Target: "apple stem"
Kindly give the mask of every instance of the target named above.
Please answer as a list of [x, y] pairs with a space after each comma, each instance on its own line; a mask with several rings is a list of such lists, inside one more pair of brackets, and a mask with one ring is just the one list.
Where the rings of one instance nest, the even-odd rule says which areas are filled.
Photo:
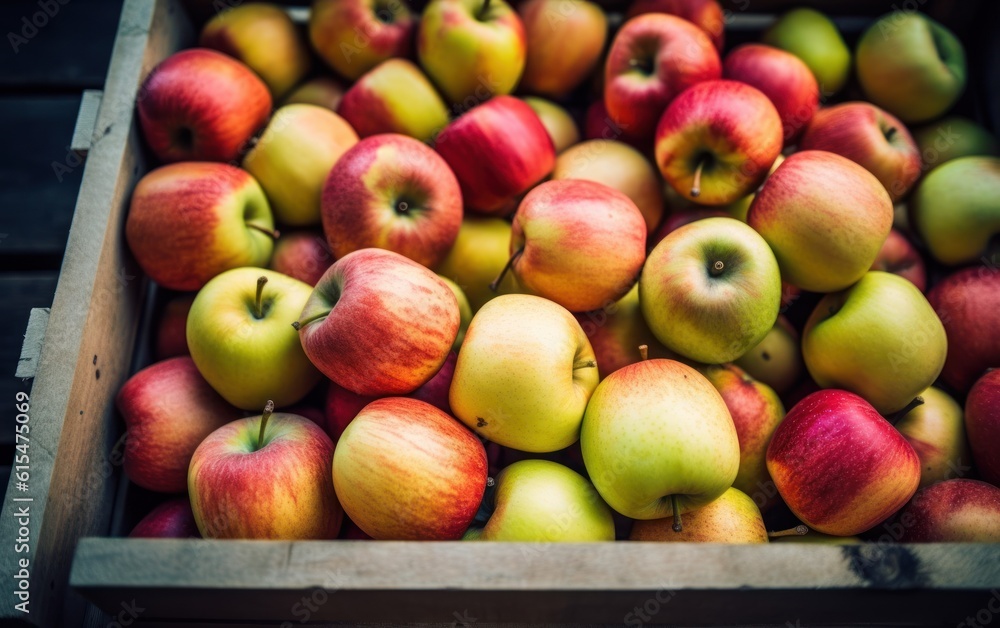
[[489, 284], [489, 288], [494, 292], [496, 292], [500, 284], [515, 262], [524, 252], [524, 246], [515, 251], [511, 256], [495, 280]]
[[921, 396], [917, 396], [902, 409], [888, 418], [889, 422], [894, 425], [913, 409], [925, 403], [924, 400]]
[[699, 196], [701, 192], [700, 187], [702, 172], [708, 157], [703, 157], [699, 162], [694, 175], [694, 179], [691, 188], [690, 195], [695, 198]]
[[258, 436], [257, 445], [258, 450], [262, 447], [267, 423], [274, 409], [274, 404], [272, 400], [268, 400], [265, 406], [262, 414]]
[[642, 361], [648, 360], [648, 345], [644, 344], [638, 346], [639, 353]]
[[484, 0], [483, 5], [479, 13], [479, 19], [484, 19], [489, 10], [491, 0]]
[[716, 260], [713, 264], [710, 270], [710, 275], [714, 277], [721, 275], [725, 268], [724, 262], [720, 260]]
[[582, 360], [575, 362], [573, 366], [573, 370], [584, 368], [595, 368], [597, 365], [595, 360], [590, 359], [588, 360]]
[[404, 214], [408, 213], [409, 207], [408, 203], [405, 201], [401, 201], [397, 203], [396, 209], [397, 213]]
[[683, 530], [680, 510], [678, 501], [676, 495], [671, 495], [671, 502], [673, 518], [673, 523], [672, 528], [674, 532], [678, 533]]
[[263, 289], [268, 280], [266, 276], [260, 276], [257, 281], [255, 304], [255, 317], [260, 320], [263, 316], [262, 307], [262, 297]]
[[269, 236], [273, 239], [277, 239], [280, 235], [279, 231], [274, 229], [270, 229], [262, 225], [251, 223], [247, 223], [247, 227], [248, 227], [263, 233]]
[[897, 132], [897, 128], [895, 127], [891, 127], [884, 132], [884, 136], [887, 141], [891, 140], [896, 133]]
[[775, 538], [791, 536], [801, 536], [806, 534], [809, 532], [809, 528], [805, 525], [798, 525], [793, 528], [779, 531], [768, 532], [768, 538]]

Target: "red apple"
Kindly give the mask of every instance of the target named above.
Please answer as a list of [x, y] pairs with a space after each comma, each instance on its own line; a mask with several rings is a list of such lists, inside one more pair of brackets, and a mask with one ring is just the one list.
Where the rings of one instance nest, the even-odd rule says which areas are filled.
[[767, 450], [766, 460], [767, 468], [781, 496], [795, 515], [810, 527], [820, 532], [840, 536], [851, 536], [867, 530], [888, 518], [908, 501], [916, 491], [920, 480], [920, 461], [910, 444], [867, 401], [852, 393], [841, 390], [822, 390], [806, 397], [792, 408], [774, 433]]
[[276, 240], [272, 257], [268, 268], [284, 274], [314, 286], [333, 262], [334, 257], [324, 235], [317, 230], [303, 230], [301, 231], [283, 231]]
[[904, 543], [921, 542], [961, 542], [1000, 543], [1000, 489], [984, 482], [966, 479], [952, 479], [921, 489], [895, 521], [892, 529], [901, 530], [899, 541]]
[[755, 87], [767, 96], [775, 106], [782, 123], [784, 144], [790, 144], [815, 115], [819, 105], [819, 88], [815, 77], [807, 65], [793, 54], [777, 48], [760, 44], [744, 44], [731, 51], [724, 60], [723, 74], [725, 78], [743, 82]]
[[428, 267], [441, 262], [450, 250], [458, 234], [462, 219], [462, 199], [459, 184], [445, 160], [421, 142], [400, 134], [382, 134], [363, 139], [339, 159], [327, 178], [322, 197], [322, 215], [324, 230], [334, 256], [340, 258], [360, 249], [374, 247], [394, 251]]
[[586, 0], [577, 0], [570, 4], [564, 4], [562, 0], [528, 0], [517, 7], [524, 25], [527, 54], [525, 68], [519, 84], [521, 90], [554, 98], [561, 98], [578, 86], [599, 64], [604, 47], [608, 29], [606, 16], [600, 6]]
[[637, 0], [631, 4], [626, 15], [627, 19], [647, 13], [664, 13], [674, 15], [691, 22], [699, 27], [710, 37], [715, 48], [721, 53], [724, 45], [724, 36], [725, 16], [722, 8], [717, 0]]
[[353, 81], [381, 62], [389, 58], [410, 56], [413, 48], [413, 36], [417, 18], [403, 0], [390, 1], [378, 0], [315, 0], [312, 4], [309, 23], [309, 35], [313, 48], [320, 57], [341, 76]]
[[973, 455], [973, 459], [982, 479], [1000, 488], [1000, 370], [992, 369], [980, 378], [969, 391], [965, 407], [965, 428]]
[[186, 334], [187, 316], [194, 299], [195, 294], [182, 294], [174, 297], [165, 303], [162, 309], [155, 334], [154, 356], [156, 361], [161, 361], [168, 358], [189, 355]]
[[185, 497], [169, 500], [159, 505], [147, 514], [132, 530], [128, 536], [132, 538], [201, 538], [194, 517], [189, 498]]
[[484, 214], [504, 215], [513, 211], [515, 198], [524, 193], [550, 173], [555, 163], [554, 145], [544, 126], [529, 105], [514, 97], [498, 96], [457, 118], [438, 135], [434, 147], [453, 170], [461, 187], [464, 203], [467, 208]]
[[248, 67], [228, 56], [212, 50], [196, 48], [178, 52], [158, 64], [145, 80], [137, 97], [137, 106], [144, 137], [155, 155], [163, 162], [192, 161], [236, 161], [252, 136], [266, 123], [273, 102], [267, 87]]
[[589, 140], [620, 140], [627, 143], [632, 144], [631, 138], [623, 137], [624, 133], [623, 128], [616, 124], [610, 117], [604, 104], [603, 98], [590, 103], [586, 111], [584, 125], [584, 137]]
[[922, 292], [926, 290], [927, 275], [923, 258], [906, 236], [900, 231], [894, 228], [890, 232], [888, 236], [871, 267], [871, 270], [879, 270], [896, 274], [909, 280]]
[[116, 403], [126, 425], [127, 439], [122, 466], [129, 479], [146, 489], [168, 493], [184, 491], [187, 485], [188, 466], [195, 450], [204, 439], [218, 428], [242, 416], [240, 411], [226, 402], [203, 378], [190, 357], [176, 357], [152, 365], [140, 371], [127, 380], [117, 394]]

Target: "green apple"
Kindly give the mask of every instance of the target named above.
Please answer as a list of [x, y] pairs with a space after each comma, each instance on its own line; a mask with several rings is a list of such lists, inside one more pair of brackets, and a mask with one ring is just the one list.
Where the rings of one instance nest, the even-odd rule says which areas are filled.
[[623, 515], [636, 519], [657, 519], [688, 512], [712, 502], [730, 488], [738, 472], [740, 460], [739, 442], [733, 421], [722, 397], [707, 379], [691, 367], [672, 360], [652, 359], [624, 367], [605, 378], [596, 389], [587, 407], [581, 432], [581, 448], [586, 469], [595, 487], [609, 505]]
[[762, 36], [762, 42], [790, 52], [800, 58], [812, 71], [819, 85], [821, 95], [830, 95], [840, 90], [849, 78], [851, 66], [851, 53], [834, 23], [824, 14], [809, 8], [797, 8], [786, 13], [773, 24]]
[[639, 294], [643, 315], [654, 335], [669, 349], [699, 362], [714, 363], [728, 362], [741, 356], [765, 337], [778, 318], [781, 296], [781, 279], [777, 263], [765, 240], [746, 224], [731, 218], [707, 218], [686, 225], [670, 233], [650, 253], [639, 282]]
[[957, 100], [964, 90], [967, 72], [965, 54], [962, 44], [950, 30], [918, 11], [894, 11], [878, 19], [861, 37], [856, 52], [857, 75], [861, 86], [870, 101], [894, 114], [906, 123], [921, 122], [935, 118], [946, 112]]
[[763, 339], [733, 363], [746, 371], [751, 377], [768, 385], [781, 395], [787, 392], [802, 378], [803, 366], [798, 333], [784, 315], [779, 315], [776, 323]]
[[577, 441], [584, 411], [599, 378], [594, 353], [584, 331], [570, 312], [549, 300], [529, 295], [503, 295], [487, 303], [474, 317], [467, 331], [456, 365], [449, 394], [450, 405], [455, 416], [483, 437], [500, 445], [530, 452], [550, 452], [565, 448]]
[[572, 117], [563, 107], [543, 98], [530, 96], [522, 98], [538, 116], [553, 142], [557, 155], [572, 146], [578, 143], [580, 139], [579, 131]]
[[321, 374], [306, 357], [292, 323], [297, 320], [313, 289], [310, 285], [274, 271], [245, 267], [224, 272], [211, 280], [197, 293], [188, 316], [186, 334], [191, 356], [200, 373], [219, 394], [234, 406], [246, 410], [261, 409], [271, 399], [277, 407], [286, 407], [299, 401], [321, 380]]
[[928, 170], [951, 160], [968, 156], [997, 156], [1000, 152], [1000, 147], [995, 136], [982, 126], [966, 118], [959, 116], [948, 116], [914, 130], [913, 137], [917, 144], [921, 155], [924, 170]]
[[738, 544], [769, 543], [768, 534], [760, 511], [754, 501], [746, 494], [735, 488], [729, 488], [721, 496], [709, 503], [686, 514], [683, 518], [682, 530], [678, 532], [673, 530], [674, 517], [635, 521], [628, 540], [635, 541], [684, 542], [700, 542]]
[[931, 384], [941, 372], [947, 352], [947, 341], [942, 323], [922, 293], [909, 281], [897, 275], [880, 271], [870, 271], [848, 289], [826, 295], [818, 304], [808, 320], [803, 334], [802, 349], [807, 370], [821, 388], [838, 388], [857, 393], [883, 414], [894, 413], [902, 409]]
[[522, 542], [594, 542], [615, 540], [615, 528], [611, 509], [604, 502], [589, 481], [574, 471], [560, 464], [546, 460], [531, 459], [514, 462], [497, 475], [491, 515], [483, 527], [471, 527], [463, 538], [474, 540]]
[[920, 459], [921, 465], [920, 488], [961, 476], [972, 462], [972, 457], [966, 437], [962, 407], [950, 396], [939, 388], [929, 387], [920, 394], [923, 403], [910, 410], [894, 424], [912, 446]]
[[510, 256], [509, 249], [512, 228], [510, 223], [500, 218], [467, 216], [463, 220], [457, 237], [450, 251], [443, 261], [434, 268], [438, 274], [455, 282], [466, 293], [473, 315], [488, 301], [498, 295], [517, 293], [519, 289], [513, 273], [507, 273], [494, 293], [490, 288], [491, 282], [500, 275]]
[[472, 311], [468, 300], [463, 290], [453, 281], [444, 276], [438, 275], [453, 292], [458, 302], [460, 317], [460, 323], [459, 330], [453, 345], [453, 351], [458, 352], [472, 318]]
[[1000, 194], [1000, 157], [962, 157], [948, 162], [932, 170], [918, 185], [910, 199], [911, 221], [934, 257], [943, 264], [954, 265], [976, 262], [985, 254], [991, 238], [1000, 232], [1000, 205], [996, 202]]

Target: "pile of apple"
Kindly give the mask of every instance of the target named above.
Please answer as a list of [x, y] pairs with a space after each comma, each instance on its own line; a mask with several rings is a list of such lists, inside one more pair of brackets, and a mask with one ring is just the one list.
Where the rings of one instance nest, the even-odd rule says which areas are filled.
[[762, 40], [723, 52], [725, 15], [716, 0], [639, 0], [612, 13], [587, 0], [430, 0], [419, 15], [402, 0], [316, 0], [305, 37], [280, 7], [245, 4], [215, 16], [203, 27], [198, 48], [180, 51], [153, 68], [136, 99], [142, 135], [159, 166], [137, 182], [126, 221], [127, 244], [139, 265], [167, 296], [156, 330], [155, 363], [127, 380], [116, 400], [127, 427], [123, 470], [137, 486], [171, 496], [132, 531], [137, 536], [294, 539], [425, 539], [767, 542], [770, 537], [845, 542], [891, 530], [899, 541], [1000, 541], [1000, 369], [1000, 297], [993, 236], [1000, 232], [1000, 160], [995, 139], [974, 122], [947, 114], [963, 93], [967, 73], [962, 43], [922, 13], [898, 11], [874, 21], [851, 52], [831, 19], [801, 8], [779, 17]]

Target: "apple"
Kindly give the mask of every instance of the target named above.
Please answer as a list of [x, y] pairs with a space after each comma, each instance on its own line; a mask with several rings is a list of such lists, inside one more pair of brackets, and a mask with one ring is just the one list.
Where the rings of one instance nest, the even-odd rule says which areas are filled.
[[1000, 336], [994, 332], [1000, 328], [1000, 275], [995, 268], [988, 266], [963, 269], [945, 277], [928, 292], [927, 299], [944, 325], [947, 334], [948, 354], [941, 375], [941, 380], [961, 395], [967, 392], [986, 369], [1000, 366]]
[[202, 537], [220, 539], [261, 539], [284, 540], [333, 539], [338, 535], [343, 515], [331, 478], [334, 445], [322, 429], [310, 420], [293, 414], [272, 413], [273, 404], [268, 402], [262, 415], [235, 421], [216, 430], [199, 445], [192, 458], [188, 478], [188, 488], [195, 519]]
[[987, 483], [968, 479], [953, 479], [922, 488], [896, 520], [903, 531], [900, 542], [908, 543], [919, 542], [959, 542], [992, 543], [1000, 542], [1000, 489]]
[[334, 258], [324, 235], [317, 230], [302, 230], [298, 231], [285, 231], [280, 234], [275, 243], [273, 254], [268, 268], [308, 284], [314, 286], [333, 262]]
[[557, 155], [572, 146], [578, 143], [580, 139], [580, 135], [572, 116], [562, 107], [548, 100], [542, 98], [529, 96], [521, 99], [529, 105], [539, 118], [553, 142], [554, 148]]
[[724, 29], [726, 16], [718, 0], [637, 0], [630, 5], [625, 19], [630, 19], [639, 15], [650, 13], [664, 13], [678, 16], [694, 24], [703, 30], [710, 38], [716, 49], [721, 53], [724, 46]]
[[1000, 486], [1000, 411], [1000, 370], [991, 369], [974, 384], [967, 397], [965, 408], [965, 426], [971, 446], [974, 461], [982, 479], [996, 486]]
[[806, 291], [831, 292], [843, 289], [858, 281], [872, 265], [889, 233], [893, 222], [893, 205], [888, 193], [876, 177], [854, 162], [835, 154], [822, 151], [802, 151], [790, 155], [766, 181], [752, 203], [747, 218], [748, 224], [761, 234], [770, 246], [778, 262], [783, 279]]
[[797, 518], [818, 532], [840, 536], [852, 536], [869, 529], [885, 520], [905, 504], [916, 492], [920, 479], [920, 460], [905, 438], [866, 401], [853, 393], [841, 390], [822, 390], [808, 396], [793, 407], [776, 430], [767, 449], [766, 460], [767, 468], [781, 496]]
[[535, 185], [551, 172], [555, 161], [554, 145], [545, 127], [529, 105], [515, 97], [499, 96], [453, 120], [436, 138], [435, 148], [453, 170], [461, 187], [465, 208], [486, 214], [503, 216], [512, 212], [515, 199]]
[[939, 388], [929, 387], [920, 394], [921, 404], [911, 409], [893, 424], [913, 447], [921, 462], [920, 488], [955, 477], [956, 473], [962, 474], [972, 460], [966, 438], [966, 431], [963, 425], [963, 414], [961, 406], [951, 397]]
[[447, 358], [459, 328], [460, 316], [457, 300], [451, 290], [433, 272], [397, 253], [380, 249], [369, 248], [350, 253], [339, 259], [327, 270], [301, 310], [301, 315], [295, 323], [305, 353], [322, 373], [339, 385], [360, 395], [379, 396], [410, 393], [432, 378]]
[[774, 432], [785, 416], [785, 410], [776, 392], [766, 384], [755, 380], [737, 366], [730, 364], [703, 367], [702, 372], [720, 393], [731, 415], [738, 437], [740, 449], [740, 466], [733, 486], [751, 499], [760, 510], [765, 511], [774, 504], [776, 495], [766, 495], [761, 488], [771, 485], [772, 481], [766, 467], [765, 454]]
[[629, 538], [632, 541], [681, 542], [700, 542], [738, 544], [769, 543], [768, 534], [760, 510], [751, 498], [736, 488], [729, 488], [718, 498], [684, 515], [680, 532], [673, 530], [674, 518], [670, 517], [650, 520], [642, 520], [634, 522]]
[[372, 247], [394, 251], [427, 267], [432, 267], [443, 260], [457, 237], [463, 215], [461, 191], [458, 182], [445, 161], [431, 149], [417, 140], [400, 134], [381, 134], [363, 139], [340, 158], [327, 177], [322, 196], [322, 216], [324, 231], [334, 256], [339, 259], [354, 251]]
[[232, 162], [237, 160], [254, 133], [264, 126], [271, 112], [272, 100], [267, 87], [248, 67], [228, 56], [212, 50], [196, 48], [175, 53], [157, 65], [145, 79], [136, 98], [139, 119], [144, 138], [155, 155], [161, 162], [198, 161]]
[[735, 360], [759, 343], [771, 329], [778, 316], [781, 297], [781, 280], [777, 263], [766, 242], [750, 226], [731, 218], [707, 218], [681, 227], [664, 238], [650, 254], [639, 282], [639, 297], [643, 315], [654, 335], [669, 349], [696, 361], [715, 364]]
[[869, 100], [908, 123], [923, 122], [937, 117], [947, 111], [958, 99], [965, 87], [967, 70], [964, 50], [961, 43], [950, 30], [918, 11], [895, 11], [881, 17], [862, 35], [856, 50], [856, 67], [859, 83]]
[[152, 365], [141, 370], [128, 379], [117, 393], [116, 405], [125, 423], [127, 439], [122, 462], [125, 473], [133, 483], [150, 490], [169, 493], [182, 492], [187, 485], [187, 473], [192, 454], [204, 438], [223, 425], [241, 417], [242, 413], [219, 396], [205, 380], [190, 357], [175, 357]]
[[466, 425], [486, 439], [502, 445], [530, 452], [549, 452], [562, 449], [577, 441], [586, 404], [599, 380], [594, 352], [581, 327], [571, 313], [549, 300], [529, 295], [504, 295], [487, 302], [473, 318], [458, 356], [449, 396], [454, 415]]
[[924, 170], [928, 170], [953, 159], [969, 156], [1000, 156], [1000, 145], [992, 133], [980, 125], [966, 118], [952, 115], [938, 120], [913, 130], [912, 135], [920, 150]]
[[813, 379], [823, 388], [842, 388], [859, 394], [880, 412], [886, 414], [899, 411], [935, 381], [943, 367], [947, 351], [945, 328], [927, 300], [911, 282], [896, 275], [879, 271], [870, 271], [855, 284], [843, 291], [828, 294], [817, 304], [803, 331], [802, 350], [806, 366]]
[[214, 277], [224, 271], [244, 266], [264, 266], [271, 256], [276, 235], [270, 207], [261, 187], [249, 173], [230, 165], [207, 162], [189, 162], [164, 166], [153, 170], [140, 179], [133, 192], [125, 227], [128, 246], [144, 273], [164, 288], [182, 291], [198, 290]]
[[211, 280], [196, 296], [187, 320], [187, 338], [193, 360], [209, 384], [234, 406], [246, 410], [263, 407], [269, 399], [279, 407], [288, 406], [301, 400], [320, 380], [320, 374], [307, 359], [295, 330], [291, 326], [310, 297], [312, 286], [274, 271], [248, 267], [228, 271]]
[[514, 217], [510, 246], [510, 266], [519, 284], [531, 293], [551, 300], [573, 312], [590, 311], [615, 302], [631, 289], [645, 262], [646, 227], [644, 219], [635, 204], [624, 194], [605, 185], [591, 181], [567, 179], [542, 183], [525, 196]]
[[779, 394], [786, 394], [800, 379], [804, 368], [801, 354], [799, 334], [784, 315], [779, 315], [773, 327], [758, 344], [734, 361], [735, 365], [743, 369], [753, 378], [771, 387]]
[[512, 93], [521, 76], [526, 63], [526, 35], [524, 25], [515, 10], [503, 0], [431, 0], [423, 11], [417, 34], [417, 53], [421, 65], [451, 103], [463, 109], [473, 107], [497, 95]]
[[[615, 123], [610, 117], [602, 99], [597, 99], [586, 108], [584, 124], [584, 135], [585, 139], [621, 140], [631, 145], [632, 138], [624, 137], [624, 129]], [[642, 141], [636, 142], [644, 147], [646, 138], [638, 138]]]
[[721, 75], [721, 60], [710, 39], [700, 28], [681, 18], [663, 13], [650, 13], [630, 19], [620, 28], [611, 45], [605, 66], [604, 102], [609, 118], [630, 143], [647, 146], [667, 105], [688, 88], [703, 81], [718, 79]]
[[463, 538], [470, 540], [520, 542], [594, 542], [615, 540], [615, 527], [611, 509], [606, 505], [589, 481], [574, 471], [558, 463], [546, 460], [530, 459], [515, 462], [504, 469], [496, 478], [495, 491], [488, 505], [492, 510], [484, 525], [470, 527]]
[[190, 355], [186, 338], [186, 323], [189, 310], [194, 299], [194, 294], [188, 293], [175, 296], [164, 303], [158, 320], [155, 334], [153, 355], [156, 361], [161, 361], [173, 357]]
[[487, 482], [487, 459], [483, 444], [470, 432], [444, 412], [424, 402], [403, 398], [387, 398], [375, 401], [366, 406], [344, 430], [333, 456], [333, 484], [347, 515], [365, 533], [377, 540], [454, 540], [460, 538], [472, 521], [480, 505]]
[[185, 497], [172, 499], [160, 504], [139, 521], [128, 536], [132, 538], [201, 538], [195, 521], [189, 498]]
[[524, 71], [519, 84], [522, 91], [554, 98], [563, 98], [584, 81], [598, 67], [604, 48], [608, 30], [607, 17], [600, 6], [587, 0], [577, 0], [570, 4], [565, 4], [560, 0], [528, 0], [519, 5], [517, 9], [523, 23], [526, 37], [526, 59]]
[[292, 89], [310, 70], [309, 52], [290, 16], [281, 6], [264, 3], [249, 3], [241, 6], [232, 6], [218, 13], [204, 25], [200, 34], [199, 45], [205, 48], [213, 49], [229, 55], [244, 63], [262, 79], [275, 99], [279, 99]]
[[702, 82], [681, 93], [668, 106], [656, 130], [655, 151], [656, 161], [661, 173], [674, 190], [687, 199], [706, 205], [726, 205], [746, 196], [761, 184], [782, 149], [782, 121], [770, 100], [762, 92], [744, 83], [727, 80]]
[[403, 0], [316, 0], [312, 3], [309, 22], [309, 37], [314, 49], [321, 59], [342, 76], [352, 82], [384, 60], [394, 57], [409, 57], [413, 47], [413, 35], [418, 19]]
[[491, 290], [491, 283], [501, 272], [508, 261], [512, 227], [510, 223], [502, 219], [470, 215], [463, 219], [458, 235], [449, 253], [435, 269], [442, 277], [450, 279], [466, 294], [473, 315], [489, 300], [501, 294], [511, 294], [519, 291], [513, 273], [507, 273], [495, 291]]
[[286, 97], [283, 104], [287, 105], [294, 104], [309, 104], [323, 107], [336, 112], [345, 92], [345, 87], [336, 79], [326, 76], [322, 76], [310, 80], [300, 85]]
[[382, 133], [397, 133], [409, 136], [428, 143], [449, 121], [448, 109], [434, 87], [420, 69], [407, 59], [388, 59], [365, 74], [344, 94], [337, 111], [363, 138]]
[[914, 190], [909, 203], [911, 220], [932, 255], [939, 261], [949, 266], [977, 262], [987, 253], [991, 238], [1000, 233], [1000, 209], [995, 201], [1000, 191], [1000, 157], [974, 157], [955, 159], [933, 169]]
[[927, 272], [921, 255], [903, 232], [893, 228], [872, 265], [871, 270], [880, 270], [898, 275], [908, 280], [916, 286], [921, 292], [925, 291], [927, 282]]
[[652, 359], [627, 366], [609, 375], [599, 384], [587, 406], [580, 437], [583, 458], [591, 480], [604, 500], [619, 513], [634, 519], [656, 519], [677, 516], [712, 502], [729, 489], [737, 475], [740, 455], [737, 434], [725, 402], [710, 382], [693, 368], [672, 360]]
[[571, 147], [558, 155], [552, 173], [552, 180], [582, 179], [604, 184], [623, 193], [633, 201], [645, 220], [647, 233], [653, 233], [662, 220], [664, 213], [664, 205], [659, 176], [655, 168], [639, 151], [624, 143], [614, 140], [592, 139]]
[[800, 150], [823, 150], [843, 156], [860, 165], [873, 174], [884, 185], [894, 203], [906, 196], [921, 174], [921, 163], [919, 149], [903, 123], [890, 114], [869, 103], [857, 102], [848, 102], [825, 108], [816, 113], [806, 129], [799, 144]]
[[460, 314], [460, 322], [459, 329], [452, 347], [453, 351], [457, 352], [461, 345], [473, 315], [470, 304], [463, 290], [453, 281], [442, 275], [438, 275], [441, 280], [451, 289], [457, 300]]
[[[747, 222], [748, 213], [757, 192], [763, 184], [763, 181], [760, 186], [752, 193], [745, 196], [731, 203], [720, 208], [725, 214], [744, 222]], [[784, 161], [784, 156], [779, 155], [775, 160], [765, 178], [774, 172]], [[670, 188], [670, 192], [676, 193]]]
[[266, 193], [277, 221], [288, 226], [307, 226], [318, 225], [320, 221], [320, 204], [324, 181], [332, 168], [343, 154], [358, 142], [358, 136], [348, 123], [335, 113], [314, 105], [285, 105], [277, 111], [258, 141], [243, 159], [242, 166], [257, 179]]
[[843, 87], [850, 75], [851, 67], [851, 53], [836, 26], [827, 16], [811, 8], [796, 8], [782, 15], [762, 36], [763, 43], [789, 52], [797, 56], [810, 68], [818, 83], [821, 95], [828, 96], [837, 92]]
[[813, 117], [819, 106], [819, 87], [815, 77], [807, 65], [792, 53], [767, 45], [751, 43], [741, 45], [734, 49], [725, 57], [723, 65], [723, 76], [727, 79], [744, 82], [765, 94], [775, 107], [781, 120], [784, 144], [792, 143]]

